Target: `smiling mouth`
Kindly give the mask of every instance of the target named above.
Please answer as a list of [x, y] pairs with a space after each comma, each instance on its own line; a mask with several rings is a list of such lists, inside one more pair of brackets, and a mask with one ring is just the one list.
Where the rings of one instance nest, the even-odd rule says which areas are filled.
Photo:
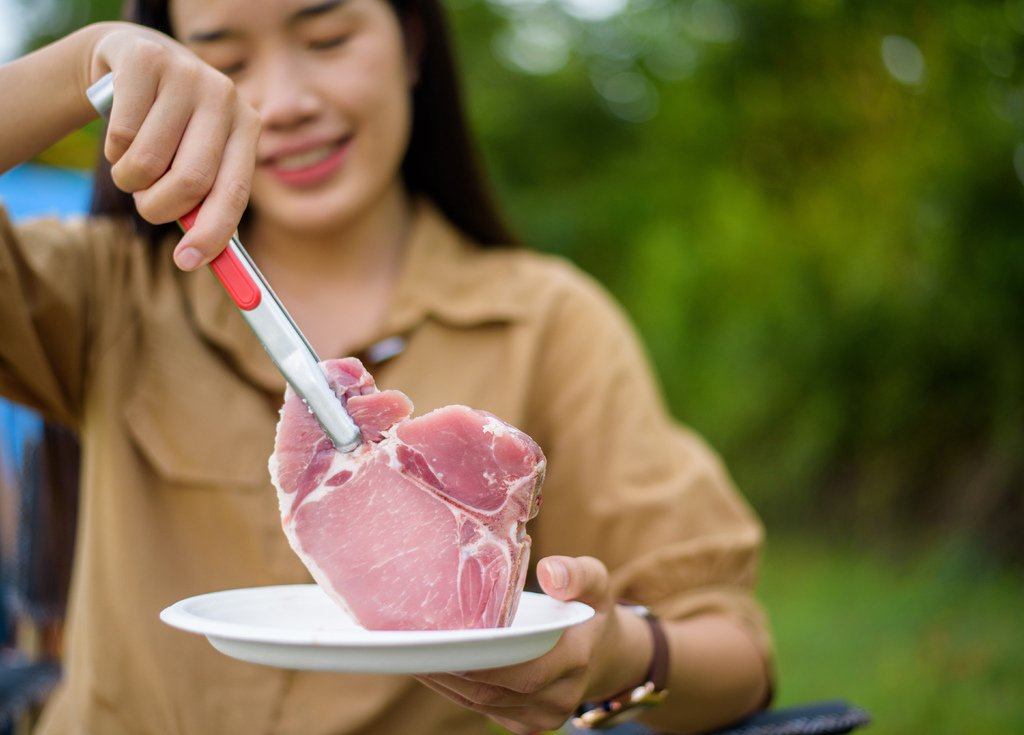
[[283, 172], [300, 171], [316, 165], [325, 161], [338, 150], [338, 143], [329, 143], [300, 153], [281, 156], [274, 159], [269, 162], [272, 167]]

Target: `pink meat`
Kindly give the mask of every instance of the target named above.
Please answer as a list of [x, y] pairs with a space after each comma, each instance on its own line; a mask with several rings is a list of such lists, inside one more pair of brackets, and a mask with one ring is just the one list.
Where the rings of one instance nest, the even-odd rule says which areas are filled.
[[277, 489], [283, 527], [291, 545], [323, 589], [360, 624], [369, 629], [446, 629], [500, 627], [511, 624], [524, 583], [531, 542], [524, 526], [537, 513], [545, 467], [543, 452], [529, 436], [486, 412], [454, 404], [411, 419], [412, 403], [403, 393], [394, 390], [378, 391], [371, 376], [357, 359], [347, 358], [324, 363], [330, 384], [360, 428], [364, 442], [351, 453], [338, 453], [299, 397], [287, 390], [270, 465], [271, 477]]

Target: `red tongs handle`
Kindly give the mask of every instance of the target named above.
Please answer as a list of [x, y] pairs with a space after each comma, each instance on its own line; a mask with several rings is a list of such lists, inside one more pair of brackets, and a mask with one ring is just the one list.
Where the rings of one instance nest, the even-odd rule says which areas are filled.
[[[262, 296], [259, 286], [244, 267], [234, 245], [234, 239], [208, 265], [237, 306], [244, 311], [250, 311], [260, 304]], [[192, 228], [202, 205], [200, 204], [178, 220], [180, 226], [185, 233]]]

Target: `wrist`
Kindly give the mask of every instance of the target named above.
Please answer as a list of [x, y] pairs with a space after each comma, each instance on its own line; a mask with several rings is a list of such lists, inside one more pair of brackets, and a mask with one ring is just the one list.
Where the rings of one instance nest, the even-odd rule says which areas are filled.
[[0, 88], [4, 91], [5, 103], [2, 135], [0, 135], [0, 172], [31, 158], [69, 133], [95, 118], [96, 114], [84, 94], [89, 82], [92, 49], [100, 32], [94, 26], [87, 26], [0, 67]]
[[604, 658], [603, 675], [591, 684], [586, 693], [586, 699], [590, 701], [598, 701], [609, 698], [633, 686], [642, 681], [648, 670], [653, 654], [653, 646], [649, 627], [644, 618], [646, 608], [626, 603], [619, 603], [614, 606], [611, 613], [615, 618], [612, 624], [617, 632], [614, 639], [614, 644], [606, 650]]
[[[618, 680], [628, 682], [613, 690], [617, 693], [591, 698], [579, 707], [573, 720], [573, 726], [582, 729], [605, 729], [630, 719], [661, 702], [667, 694], [669, 655], [667, 639], [659, 621], [643, 606], [623, 606], [616, 607], [616, 614], [625, 615], [626, 630], [632, 629], [632, 635], [627, 632], [621, 637], [624, 644], [621, 650], [628, 652], [617, 660], [611, 661], [610, 666], [624, 674]], [[638, 651], [644, 652], [639, 656], [629, 654]]]

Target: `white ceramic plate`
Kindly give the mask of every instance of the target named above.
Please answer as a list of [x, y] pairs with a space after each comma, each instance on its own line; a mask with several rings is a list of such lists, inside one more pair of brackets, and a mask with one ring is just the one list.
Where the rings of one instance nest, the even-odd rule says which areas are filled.
[[265, 587], [220, 591], [184, 599], [163, 610], [159, 616], [167, 624], [189, 632], [205, 635], [213, 646], [226, 655], [246, 661], [284, 668], [331, 671], [378, 673], [424, 673], [481, 669], [510, 665], [536, 658], [552, 648], [566, 628], [591, 618], [595, 611], [579, 601], [566, 603], [541, 594], [523, 592], [513, 624], [507, 628], [437, 631], [370, 631], [359, 626], [340, 610], [316, 584]]

